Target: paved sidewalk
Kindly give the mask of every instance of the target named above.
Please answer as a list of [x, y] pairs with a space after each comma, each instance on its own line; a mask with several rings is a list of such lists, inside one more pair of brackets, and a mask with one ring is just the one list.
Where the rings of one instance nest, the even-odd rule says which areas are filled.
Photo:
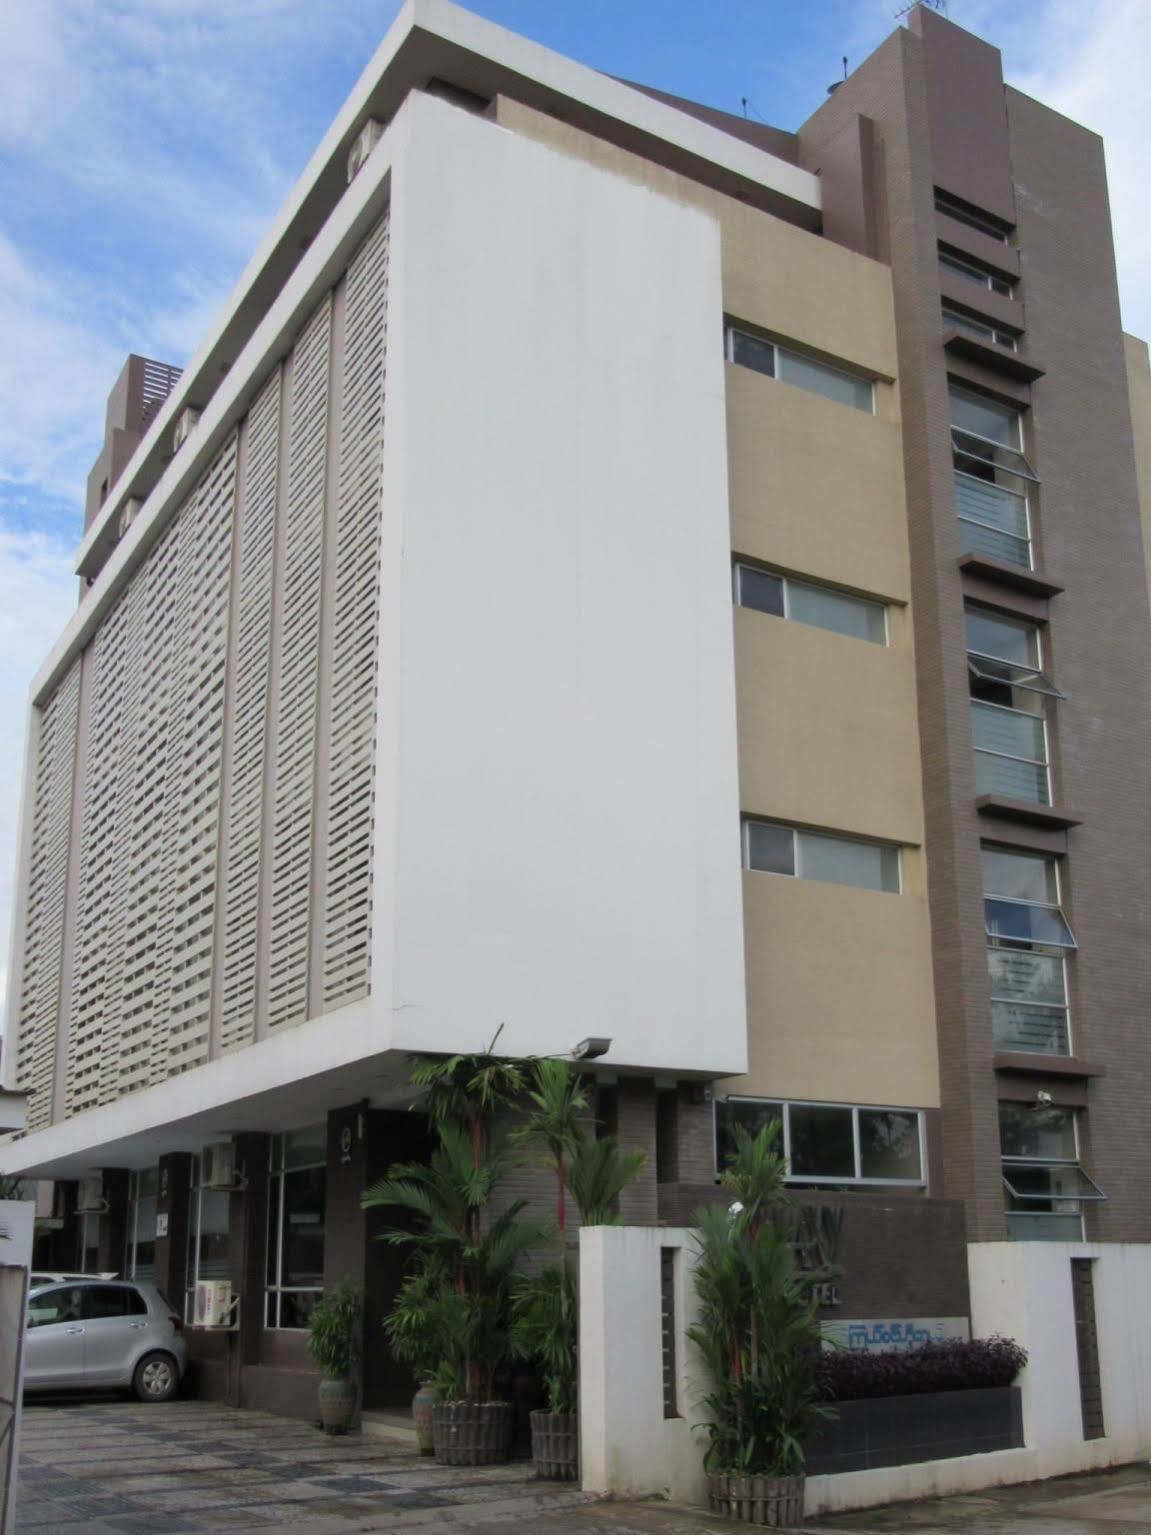
[[582, 1502], [578, 1488], [534, 1480], [530, 1465], [448, 1469], [420, 1456], [406, 1443], [356, 1435], [332, 1439], [305, 1423], [188, 1400], [156, 1405], [72, 1399], [64, 1402], [24, 1406], [17, 1517], [17, 1535], [201, 1535], [290, 1528], [292, 1535], [328, 1535], [446, 1524], [458, 1533], [462, 1522], [526, 1522]]

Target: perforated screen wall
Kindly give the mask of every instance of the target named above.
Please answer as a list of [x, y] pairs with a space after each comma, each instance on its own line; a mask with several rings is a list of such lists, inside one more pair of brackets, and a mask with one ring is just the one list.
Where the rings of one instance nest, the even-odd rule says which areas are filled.
[[21, 954], [14, 1016], [18, 1085], [31, 1091], [30, 1128], [94, 1107], [367, 993], [369, 968], [379, 541], [389, 225], [384, 217], [303, 327], [291, 352], [256, 389], [251, 406], [165, 528], [37, 718]]

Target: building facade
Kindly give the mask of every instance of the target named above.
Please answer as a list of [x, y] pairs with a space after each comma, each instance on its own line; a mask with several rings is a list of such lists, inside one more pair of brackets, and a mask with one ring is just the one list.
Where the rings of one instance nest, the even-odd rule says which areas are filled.
[[324, 1285], [349, 1273], [369, 1290], [365, 1404], [386, 1405], [406, 1391], [376, 1326], [397, 1274], [358, 1196], [391, 1163], [423, 1149], [405, 1083], [405, 1054], [499, 1047], [517, 1055], [563, 1053], [591, 1033], [613, 1042], [594, 1072], [600, 1118], [649, 1159], [622, 1212], [631, 1222], [681, 1222], [713, 1189], [731, 1127], [781, 1117], [793, 1181], [811, 1207], [816, 1257], [843, 1270], [824, 1298], [838, 1327], [899, 1319], [939, 1332], [968, 1325], [967, 1242], [1151, 1240], [1151, 1204], [1136, 1167], [1148, 1134], [1150, 976], [1136, 958], [1147, 925], [1151, 644], [1143, 516], [1151, 515], [1151, 383], [1145, 346], [1121, 334], [1101, 141], [1004, 84], [997, 50], [921, 8], [794, 135], [598, 75], [438, 0], [413, 0], [385, 39], [203, 345], [182, 376], [135, 359], [116, 388], [78, 555], [82, 602], [34, 685], [5, 1060], [10, 1084], [29, 1092], [28, 1134], [4, 1148], [0, 1167], [53, 1183], [41, 1261], [150, 1274], [193, 1312], [197, 1280], [229, 1279], [239, 1300], [235, 1330], [192, 1332], [205, 1392], [311, 1415], [302, 1323]]

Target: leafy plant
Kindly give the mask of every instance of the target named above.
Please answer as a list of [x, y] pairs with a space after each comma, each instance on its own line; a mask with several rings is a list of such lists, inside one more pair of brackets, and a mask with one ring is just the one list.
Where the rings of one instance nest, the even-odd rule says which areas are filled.
[[641, 1171], [646, 1160], [645, 1152], [638, 1150], [621, 1150], [616, 1139], [609, 1136], [596, 1138], [588, 1133], [573, 1150], [566, 1171], [566, 1183], [579, 1211], [581, 1224], [585, 1227], [622, 1224], [622, 1219], [616, 1207], [620, 1193]]
[[471, 1136], [474, 1161], [483, 1160], [492, 1117], [500, 1107], [508, 1105], [524, 1090], [524, 1075], [520, 1066], [493, 1053], [503, 1027], [502, 1023], [486, 1050], [474, 1055], [457, 1055], [449, 1057], [409, 1056], [409, 1082], [423, 1092], [416, 1105], [426, 1116], [436, 1132], [444, 1125], [465, 1126]]
[[576, 1411], [578, 1395], [578, 1278], [575, 1265], [567, 1258], [534, 1275], [520, 1277], [513, 1293], [511, 1332], [512, 1352], [518, 1359], [538, 1362], [547, 1394], [549, 1412], [566, 1414]]
[[490, 1144], [490, 1116], [515, 1080], [523, 1080], [519, 1069], [486, 1056], [414, 1063], [413, 1076], [429, 1086], [439, 1144], [427, 1164], [399, 1164], [362, 1196], [363, 1207], [385, 1206], [405, 1209], [416, 1217], [417, 1230], [391, 1229], [382, 1239], [415, 1250], [416, 1261], [384, 1326], [435, 1384], [442, 1401], [491, 1401], [496, 1373], [509, 1352], [508, 1327], [512, 1278], [520, 1257], [542, 1237], [540, 1226], [518, 1220], [526, 1202], [517, 1200], [493, 1219], [484, 1218], [512, 1162], [507, 1149]]
[[822, 1362], [823, 1393], [831, 1399], [848, 1400], [955, 1390], [1010, 1386], [1027, 1361], [1027, 1351], [1014, 1340], [994, 1335], [984, 1339], [956, 1339], [929, 1342], [912, 1351], [885, 1350], [869, 1353], [841, 1351], [824, 1355]]
[[360, 1358], [363, 1304], [360, 1290], [348, 1279], [343, 1279], [333, 1286], [314, 1307], [308, 1322], [307, 1347], [312, 1358], [326, 1379], [345, 1380], [353, 1374]]
[[803, 1470], [806, 1439], [819, 1422], [835, 1415], [823, 1402], [818, 1315], [797, 1267], [790, 1239], [789, 1202], [784, 1188], [785, 1162], [778, 1149], [779, 1124], [773, 1120], [753, 1138], [740, 1126], [733, 1127], [734, 1153], [722, 1180], [734, 1199], [730, 1208], [716, 1205], [697, 1213], [700, 1249], [696, 1278], [701, 1320], [688, 1333], [709, 1367], [712, 1385], [705, 1401], [709, 1442], [705, 1458], [706, 1469], [772, 1476], [798, 1475]]
[[513, 1142], [541, 1142], [546, 1151], [548, 1165], [553, 1169], [556, 1189], [556, 1227], [562, 1245], [567, 1223], [566, 1198], [566, 1176], [569, 1162], [588, 1135], [584, 1119], [589, 1107], [587, 1094], [579, 1077], [565, 1060], [538, 1058], [532, 1061], [526, 1087], [526, 1096], [530, 1109], [526, 1122], [513, 1133]]

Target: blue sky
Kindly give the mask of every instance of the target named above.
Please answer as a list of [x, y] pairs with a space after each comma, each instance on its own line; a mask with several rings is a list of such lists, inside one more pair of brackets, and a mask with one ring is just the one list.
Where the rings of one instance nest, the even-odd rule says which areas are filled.
[[[69, 557], [79, 533], [85, 473], [100, 446], [105, 396], [129, 350], [181, 363], [189, 356], [311, 152], [400, 6], [389, 0], [0, 0], [4, 84], [0, 92], [0, 967], [4, 961], [26, 688], [76, 598]], [[816, 107], [847, 54], [853, 67], [893, 29], [897, 0], [476, 0], [472, 9], [597, 68], [738, 112], [744, 96], [767, 122], [792, 129]], [[1143, 165], [1151, 128], [1144, 64], [1151, 55], [1151, 5], [1145, 0], [950, 0], [950, 17], [1002, 46], [1009, 80], [1103, 133], [1108, 142], [1125, 324], [1142, 335], [1151, 334], [1151, 206]]]

